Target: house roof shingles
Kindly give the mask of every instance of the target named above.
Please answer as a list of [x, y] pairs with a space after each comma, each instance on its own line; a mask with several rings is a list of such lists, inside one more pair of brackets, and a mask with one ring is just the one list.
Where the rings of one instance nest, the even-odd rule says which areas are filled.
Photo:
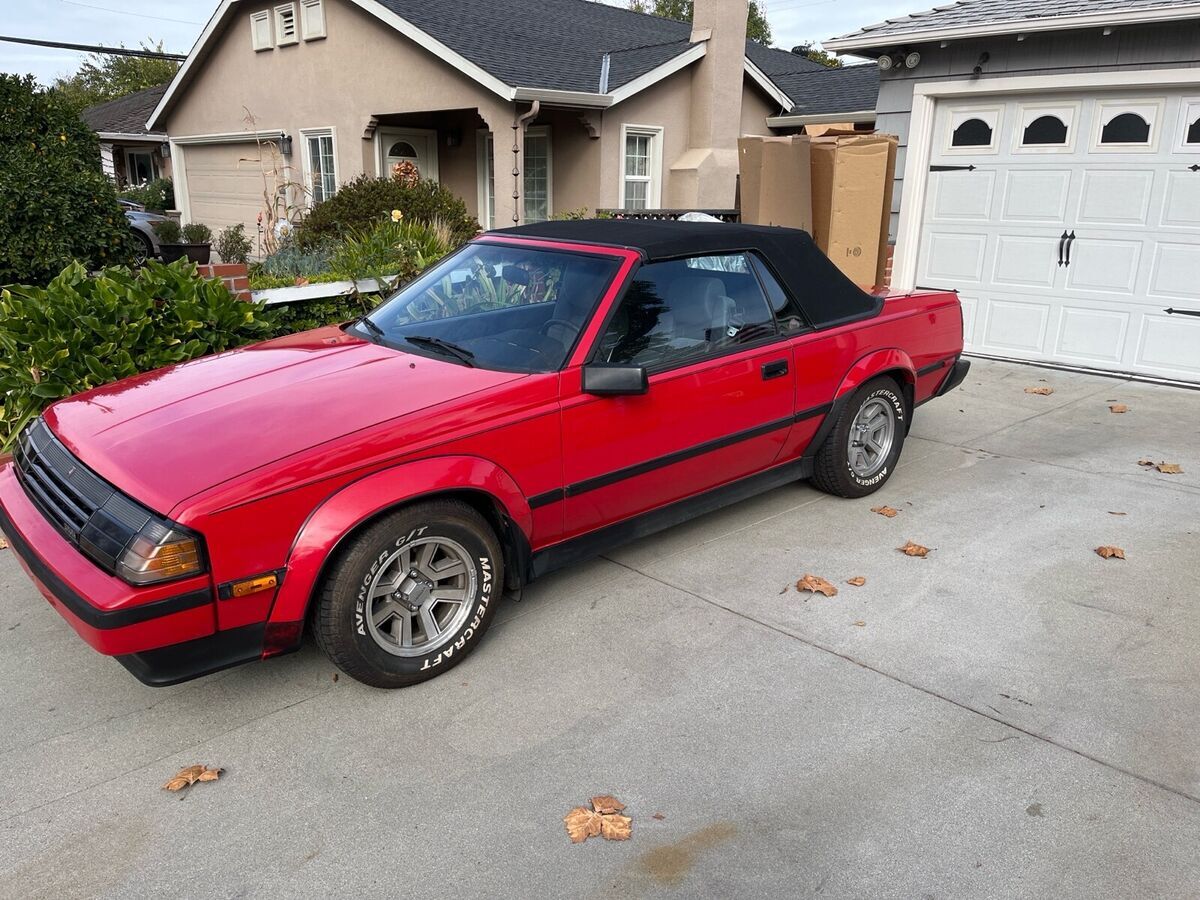
[[[610, 53], [609, 90], [615, 90], [686, 51], [690, 46], [691, 24], [584, 0], [541, 0], [535, 5], [526, 0], [439, 0], [375, 0], [381, 5], [402, 17], [508, 85], [516, 87], [598, 92], [603, 56]], [[747, 55], [772, 79], [776, 72], [810, 70], [818, 63], [747, 40]]]
[[832, 41], [888, 39], [934, 30], [1012, 24], [1016, 30], [1022, 23], [1049, 17], [1056, 18], [1126, 12], [1148, 11], [1158, 9], [1169, 10], [1174, 7], [1195, 6], [1195, 0], [958, 0], [952, 4], [871, 25], [836, 38]]
[[872, 111], [876, 108], [880, 79], [878, 66], [871, 64], [829, 68], [822, 66], [819, 70], [774, 76], [773, 80], [793, 99], [795, 105], [791, 111], [791, 115], [828, 115], [842, 113]]
[[167, 85], [163, 84], [139, 91], [114, 100], [85, 108], [81, 115], [88, 126], [96, 133], [115, 133], [131, 135], [149, 135], [145, 125], [167, 89]]

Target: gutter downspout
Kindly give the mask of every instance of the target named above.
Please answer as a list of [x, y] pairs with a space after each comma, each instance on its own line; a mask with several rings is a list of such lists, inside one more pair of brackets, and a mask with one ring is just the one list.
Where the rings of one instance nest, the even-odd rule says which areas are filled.
[[514, 132], [514, 141], [512, 149], [513, 157], [513, 168], [512, 172], [514, 183], [512, 198], [514, 202], [512, 218], [514, 225], [519, 224], [521, 219], [520, 208], [522, 183], [520, 166], [517, 161], [522, 159], [523, 143], [525, 129], [528, 123], [537, 117], [540, 111], [540, 100], [534, 100], [529, 110], [515, 119], [512, 127]]

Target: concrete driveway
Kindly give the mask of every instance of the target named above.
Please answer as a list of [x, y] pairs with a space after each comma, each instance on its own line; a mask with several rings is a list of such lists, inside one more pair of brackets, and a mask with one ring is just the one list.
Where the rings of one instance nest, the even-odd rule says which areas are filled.
[[[962, 390], [920, 409], [899, 470], [882, 492], [865, 501], [832, 500], [800, 484], [743, 503], [543, 580], [504, 613], [476, 654], [443, 679], [392, 694], [340, 679], [315, 648], [171, 689], [149, 690], [83, 644], [36, 593], [7, 551], [0, 552], [0, 897], [321, 897], [1191, 897], [1200, 886], [1200, 393], [979, 360]], [[568, 844], [561, 816], [597, 792], [618, 795], [635, 819], [631, 842]], [[159, 787], [179, 767], [201, 762], [227, 769], [220, 781], [174, 796]], [[841, 586], [836, 598], [798, 594], [793, 583], [810, 571]], [[1136, 465], [1142, 456], [1181, 464], [1185, 474], [1167, 475]], [[895, 551], [909, 539], [936, 549], [923, 561]], [[1093, 547], [1122, 546], [1126, 561], [1100, 559]], [[883, 502], [902, 511], [891, 520], [869, 511]], [[1024, 387], [1052, 385], [1053, 396], [1027, 396]], [[1108, 412], [1108, 400], [1129, 405], [1124, 416]]]

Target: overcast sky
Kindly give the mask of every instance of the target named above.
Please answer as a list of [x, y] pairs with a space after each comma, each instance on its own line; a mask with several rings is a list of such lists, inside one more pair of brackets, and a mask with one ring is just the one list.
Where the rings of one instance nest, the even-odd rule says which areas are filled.
[[[174, 0], [168, 4], [158, 0], [0, 0], [0, 35], [30, 37], [76, 43], [136, 46], [142, 41], [151, 42], [163, 41], [167, 50], [186, 54], [217, 5], [217, 0]], [[882, 20], [933, 7], [946, 0], [766, 0], [765, 4], [777, 46], [788, 48], [806, 41], [826, 39]], [[0, 42], [0, 71], [22, 74], [31, 73], [44, 83], [75, 70], [84, 54]], [[619, 0], [607, 0], [615, 5], [625, 5]]]

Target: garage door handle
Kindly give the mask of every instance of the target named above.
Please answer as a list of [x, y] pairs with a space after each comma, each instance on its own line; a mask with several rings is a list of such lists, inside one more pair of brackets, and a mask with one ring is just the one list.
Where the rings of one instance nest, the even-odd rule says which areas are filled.
[[1072, 231], [1067, 239], [1066, 248], [1066, 266], [1070, 267], [1072, 261], [1071, 258], [1071, 253], [1072, 247], [1076, 239], [1076, 234]]
[[1058, 246], [1058, 266], [1061, 267], [1065, 265], [1064, 252], [1065, 245], [1068, 238], [1068, 234], [1065, 230], [1060, 238], [1060, 242]]
[[779, 360], [762, 364], [761, 371], [763, 381], [785, 376], [788, 372], [788, 364], [787, 360]]

